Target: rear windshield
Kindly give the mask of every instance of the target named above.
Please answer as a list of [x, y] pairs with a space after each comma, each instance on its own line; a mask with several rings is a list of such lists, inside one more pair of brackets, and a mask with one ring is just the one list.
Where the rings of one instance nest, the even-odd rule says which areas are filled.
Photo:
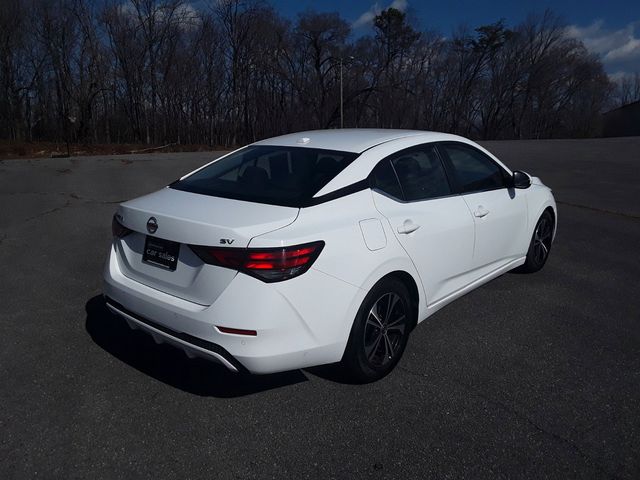
[[210, 165], [181, 180], [170, 185], [171, 188], [194, 193], [268, 204], [301, 207], [308, 203], [314, 195], [357, 157], [355, 153], [298, 147], [270, 146], [249, 146]]

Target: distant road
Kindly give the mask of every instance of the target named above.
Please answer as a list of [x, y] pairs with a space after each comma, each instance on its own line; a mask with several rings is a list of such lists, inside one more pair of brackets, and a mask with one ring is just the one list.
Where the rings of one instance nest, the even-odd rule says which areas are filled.
[[[640, 137], [621, 138], [552, 140], [491, 141], [479, 142], [514, 169], [522, 169], [540, 178], [554, 190], [556, 197], [567, 204], [583, 206], [640, 218]], [[130, 198], [147, 185], [150, 191], [174, 180], [176, 175], [183, 174], [227, 152], [223, 151], [191, 152], [109, 155], [73, 157], [69, 159], [55, 159], [43, 158], [30, 160], [22, 159], [0, 160], [0, 172], [4, 177], [2, 184], [8, 191], [25, 190], [19, 179], [23, 175], [25, 161], [28, 165], [39, 165], [38, 169], [28, 169], [32, 182], [31, 189], [41, 193], [47, 190], [50, 181], [49, 172], [59, 173], [70, 170], [89, 176], [106, 174], [106, 178], [120, 178], [116, 184], [105, 183], [79, 185], [80, 189], [89, 188], [91, 192], [101, 191], [104, 185], [104, 193], [114, 198]], [[629, 201], [628, 192], [635, 192], [635, 201]], [[150, 161], [154, 172], [146, 172]], [[111, 171], [112, 166], [128, 167]]]
[[640, 218], [640, 137], [562, 140], [482, 141], [482, 145], [507, 163], [511, 168], [524, 170], [539, 177], [552, 188], [557, 199], [568, 204], [584, 206], [595, 209], [614, 212]]

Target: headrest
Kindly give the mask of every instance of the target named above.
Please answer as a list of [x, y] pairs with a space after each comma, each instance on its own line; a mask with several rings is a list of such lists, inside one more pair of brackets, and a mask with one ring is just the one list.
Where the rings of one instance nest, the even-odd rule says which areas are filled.
[[419, 163], [415, 158], [406, 156], [408, 157], [402, 157], [398, 159], [393, 163], [398, 173], [402, 173], [404, 175], [413, 175], [420, 174], [422, 170]]
[[241, 178], [243, 182], [254, 184], [265, 184], [268, 180], [268, 176], [267, 172], [263, 168], [255, 166], [247, 166], [244, 171]]
[[334, 158], [330, 157], [322, 157], [318, 159], [315, 169], [315, 173], [330, 174], [335, 174], [339, 169], [338, 162]]

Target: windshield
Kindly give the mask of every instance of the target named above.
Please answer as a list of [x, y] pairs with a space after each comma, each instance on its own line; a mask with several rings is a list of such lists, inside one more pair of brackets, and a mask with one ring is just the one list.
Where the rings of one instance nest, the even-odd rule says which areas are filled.
[[171, 188], [194, 193], [276, 205], [303, 207], [322, 188], [357, 157], [356, 153], [298, 147], [274, 146], [250, 146], [219, 160], [185, 178], [170, 185]]

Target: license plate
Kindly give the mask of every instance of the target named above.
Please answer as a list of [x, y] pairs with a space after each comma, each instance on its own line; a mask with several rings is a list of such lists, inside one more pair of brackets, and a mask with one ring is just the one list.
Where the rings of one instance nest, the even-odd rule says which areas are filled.
[[175, 242], [155, 237], [147, 236], [145, 243], [142, 260], [147, 263], [172, 271], [176, 270], [179, 253], [180, 243]]

